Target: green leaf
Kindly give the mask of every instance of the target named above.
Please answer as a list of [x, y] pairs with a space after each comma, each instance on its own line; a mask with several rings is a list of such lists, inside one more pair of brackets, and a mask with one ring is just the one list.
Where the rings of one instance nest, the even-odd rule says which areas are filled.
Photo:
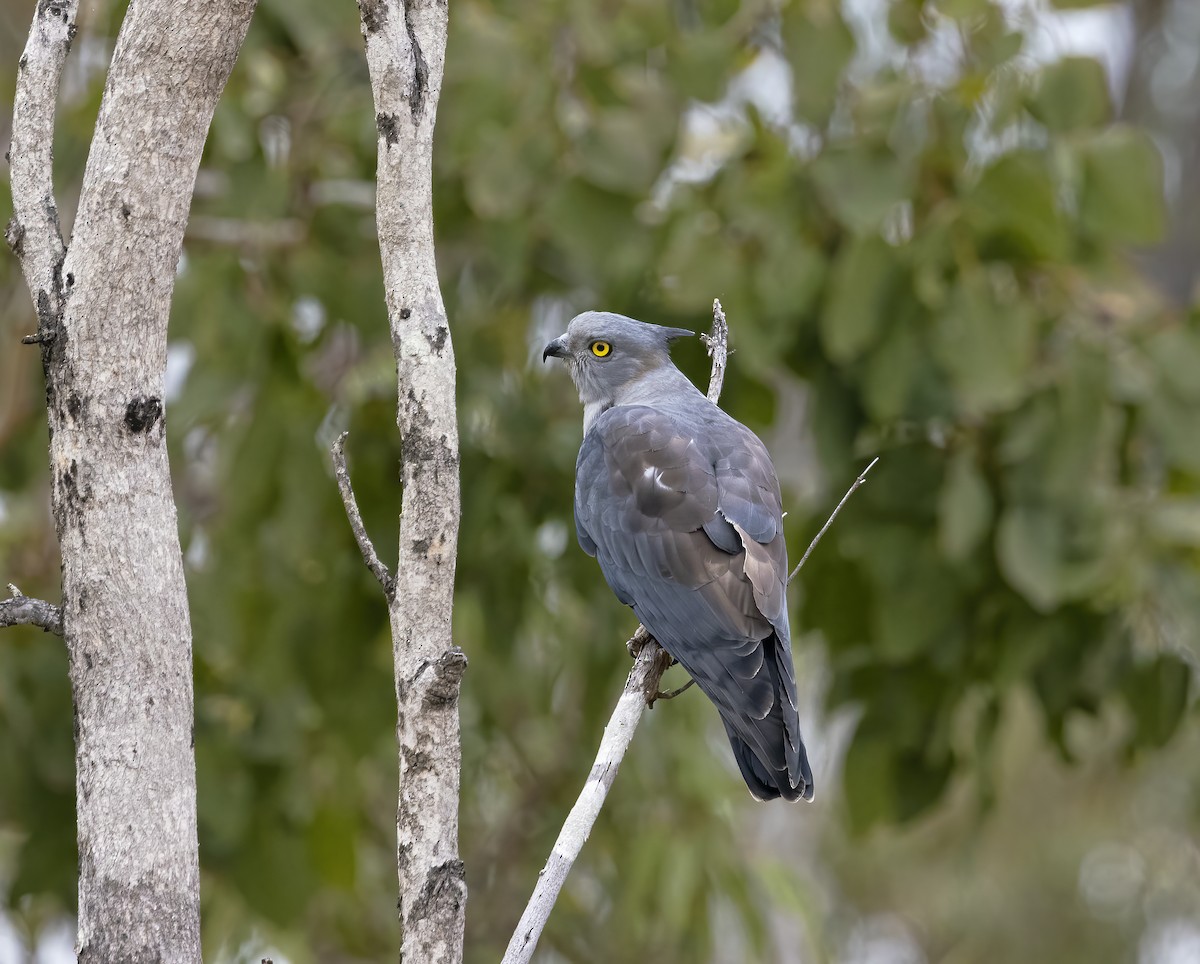
[[1151, 507], [1149, 513], [1149, 530], [1164, 544], [1200, 548], [1200, 497], [1176, 497], [1160, 501]]
[[539, 186], [538, 173], [521, 150], [521, 146], [512, 133], [491, 125], [480, 133], [472, 156], [468, 159], [464, 172], [464, 186], [467, 198], [474, 212], [481, 218], [512, 218], [522, 212]]
[[894, 779], [894, 749], [886, 740], [867, 737], [860, 733], [852, 741], [846, 755], [843, 773], [845, 804], [852, 828], [857, 832], [862, 832], [875, 824], [891, 819], [896, 809]]
[[735, 304], [747, 279], [738, 250], [727, 231], [723, 231], [720, 217], [708, 208], [701, 207], [682, 215], [669, 227], [664, 248], [657, 260], [658, 281], [666, 304], [677, 311], [691, 313], [710, 311], [713, 298], [717, 297]]
[[1165, 227], [1165, 204], [1163, 190], [1161, 157], [1147, 134], [1124, 125], [1117, 125], [1101, 133], [1081, 148], [1082, 178], [1079, 206], [1081, 224], [1092, 234], [1114, 242], [1146, 245], [1161, 240]]
[[664, 166], [668, 146], [674, 134], [673, 130], [633, 109], [614, 107], [600, 112], [590, 123], [578, 144], [574, 156], [582, 175], [591, 182], [605, 189], [632, 195], [644, 195]]
[[1038, 76], [1036, 88], [1027, 99], [1027, 108], [1033, 116], [1052, 131], [1069, 131], [1098, 126], [1108, 121], [1111, 111], [1106, 74], [1102, 65], [1094, 59], [1086, 57], [1067, 57], [1045, 67]]
[[1008, 582], [1038, 611], [1048, 612], [1055, 608], [1061, 597], [1061, 559], [1063, 538], [1057, 513], [1047, 508], [1018, 504], [1007, 509], [1000, 519], [997, 535], [997, 557], [1002, 572]]
[[820, 320], [820, 332], [826, 351], [833, 360], [844, 363], [855, 359], [872, 344], [881, 329], [885, 316], [894, 309], [891, 298], [897, 268], [893, 251], [883, 240], [877, 237], [854, 239], [840, 252], [833, 271], [828, 297]]
[[981, 246], [991, 255], [1037, 260], [1057, 260], [1065, 256], [1069, 246], [1069, 237], [1058, 204], [1047, 156], [1030, 151], [1017, 151], [1002, 157], [985, 170], [978, 183], [965, 196], [968, 212], [983, 237]]
[[974, 551], [989, 530], [993, 514], [993, 498], [985, 480], [978, 468], [973, 453], [964, 450], [956, 453], [948, 462], [946, 476], [939, 498], [938, 509], [938, 539], [941, 550], [949, 558], [957, 561], [965, 559]]
[[950, 760], [933, 763], [929, 761], [924, 753], [910, 750], [902, 754], [896, 764], [897, 807], [896, 818], [900, 821], [908, 821], [929, 809], [943, 793], [953, 769]]
[[1196, 377], [1200, 369], [1200, 328], [1174, 324], [1158, 330], [1145, 344], [1144, 350], [1163, 384], [1178, 398], [1200, 406], [1200, 378]]
[[911, 189], [911, 173], [895, 154], [886, 148], [860, 144], [835, 146], [826, 150], [812, 163], [812, 175], [826, 205], [845, 226], [859, 234], [876, 230], [899, 203], [909, 196]]
[[[754, 288], [759, 300], [766, 306], [768, 318], [790, 320], [807, 315], [820, 292], [827, 274], [827, 263], [821, 250], [801, 237], [790, 236], [782, 229], [775, 233], [779, 243], [771, 243], [754, 265]], [[772, 334], [764, 325], [760, 335], [771, 340]], [[782, 333], [788, 341], [794, 333], [790, 331]]]
[[701, 101], [714, 101], [719, 99], [732, 71], [734, 49], [730, 43], [729, 32], [695, 31], [680, 35], [667, 64], [669, 75], [680, 92]]
[[1135, 741], [1142, 746], [1156, 747], [1164, 745], [1177, 728], [1187, 706], [1192, 672], [1187, 663], [1174, 656], [1162, 655], [1147, 664], [1134, 667], [1127, 677], [1124, 687], [1126, 700], [1134, 714], [1136, 725]]
[[1019, 53], [1024, 43], [1025, 34], [1019, 30], [1011, 29], [1006, 15], [997, 3], [987, 3], [978, 15], [970, 20], [970, 30], [966, 35], [969, 45], [971, 65], [979, 76], [987, 74], [1009, 61]]
[[879, 605], [875, 612], [873, 642], [875, 651], [881, 660], [890, 663], [905, 663], [926, 654], [935, 653], [953, 637], [960, 615], [957, 593], [953, 590], [953, 575], [942, 566], [918, 564], [905, 584], [898, 592], [895, 586], [889, 592], [881, 588], [875, 595]]
[[902, 44], [913, 45], [924, 39], [928, 32], [926, 19], [923, 13], [923, 0], [895, 0], [888, 9], [887, 22], [889, 31], [894, 38]]
[[954, 19], [969, 19], [986, 15], [990, 6], [990, 0], [937, 0], [938, 11], [944, 16]]
[[314, 868], [328, 884], [348, 890], [353, 888], [355, 881], [357, 834], [356, 814], [340, 808], [325, 806], [317, 810], [307, 830], [308, 846]]
[[833, 111], [842, 80], [842, 74], [855, 52], [854, 37], [839, 13], [839, 4], [822, 0], [815, 3], [793, 3], [784, 8], [782, 19], [782, 36], [793, 76], [794, 109], [798, 118], [823, 126]]
[[1036, 324], [1032, 306], [1022, 301], [1001, 304], [994, 294], [989, 278], [978, 272], [963, 277], [938, 320], [932, 341], [933, 354], [949, 375], [962, 408], [969, 414], [978, 415], [1012, 408], [1023, 399], [1029, 390], [1036, 340]]
[[915, 327], [906, 320], [891, 325], [887, 334], [870, 355], [865, 371], [862, 389], [864, 401], [868, 410], [877, 421], [890, 422], [905, 413], [918, 374], [923, 368], [922, 345]]

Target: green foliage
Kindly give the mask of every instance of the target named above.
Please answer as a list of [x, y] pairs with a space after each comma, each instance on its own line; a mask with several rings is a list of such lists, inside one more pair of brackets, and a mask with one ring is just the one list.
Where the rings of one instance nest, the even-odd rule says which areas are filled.
[[1102, 64], [1090, 58], [1066, 57], [1045, 67], [1036, 80], [1036, 87], [1028, 101], [1029, 113], [1052, 131], [1061, 132], [1094, 128], [1109, 119], [1110, 109], [1106, 76]]
[[[1188, 656], [1200, 632], [1200, 445], [1200, 317], [1170, 315], [1127, 267], [1119, 245], [1149, 243], [1163, 230], [1160, 162], [1144, 133], [1109, 122], [1105, 80], [1093, 61], [1071, 57], [1027, 75], [1015, 59], [1024, 39], [989, 0], [896, 0], [887, 27], [901, 53], [916, 54], [944, 16], [964, 39], [961, 56], [941, 83], [866, 58], [837, 0], [793, 0], [777, 18], [760, 3], [623, 4], [618, 17], [594, 4], [455, 0], [435, 162], [438, 253], [458, 361], [464, 510], [454, 631], [472, 661], [463, 694], [463, 852], [467, 863], [469, 960], [496, 960], [582, 779], [629, 663], [621, 643], [634, 624], [574, 542], [569, 500], [581, 416], [566, 378], [537, 366], [540, 338], [581, 308], [602, 306], [661, 323], [705, 328], [714, 295], [727, 307], [735, 350], [723, 404], [771, 440], [786, 488], [790, 548], [795, 559], [869, 456], [882, 458], [793, 587], [793, 623], [828, 668], [827, 709], [859, 708], [839, 798], [827, 777], [830, 748], [816, 736], [818, 782], [857, 830], [927, 815], [957, 782], [989, 798], [997, 739], [1012, 700], [1032, 694], [1045, 738], [1069, 755], [1072, 723], [1117, 714], [1121, 756], [1164, 747], [1190, 711]], [[375, 126], [353, 5], [264, 0], [211, 134], [193, 216], [301, 223], [299, 242], [214, 245], [194, 223], [176, 293], [171, 341], [191, 344], [195, 361], [168, 423], [195, 632], [197, 769], [207, 948], [233, 954], [243, 941], [273, 941], [298, 961], [394, 955], [394, 709], [387, 613], [346, 526], [326, 457], [332, 433], [348, 424], [353, 475], [368, 527], [387, 557], [399, 508], [393, 374], [371, 210], [358, 200], [374, 172]], [[706, 960], [722, 920], [738, 920], [749, 959], [775, 959], [769, 911], [814, 915], [800, 859], [747, 860], [747, 829], [766, 819], [743, 795], [709, 706], [693, 693], [650, 713], [543, 941], [569, 961]], [[73, 899], [71, 720], [64, 657], [54, 640], [22, 634], [0, 648], [0, 822], [22, 834], [7, 898], [50, 893], [67, 908]], [[21, 386], [0, 465], [0, 553], [24, 590], [53, 595], [57, 576], [47, 519], [40, 387], [32, 356], [4, 352], [0, 382]], [[791, 71], [793, 126], [752, 108], [700, 134], [681, 120], [692, 101], [718, 99], [730, 81], [776, 39]], [[59, 191], [75, 190], [100, 78], [66, 111]], [[670, 165], [716, 159], [712, 175], [666, 184]], [[807, 390], [805, 437], [777, 434], [791, 422], [797, 382]], [[681, 346], [678, 360], [698, 381], [708, 377], [700, 347]], [[11, 259], [0, 270], [10, 305], [26, 300]], [[813, 817], [798, 809], [777, 818], [792, 833]]]

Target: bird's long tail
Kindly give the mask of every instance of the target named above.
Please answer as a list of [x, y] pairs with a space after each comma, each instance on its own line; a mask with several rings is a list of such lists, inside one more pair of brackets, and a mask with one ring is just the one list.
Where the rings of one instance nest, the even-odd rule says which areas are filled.
[[790, 654], [773, 634], [764, 644], [766, 649], [762, 670], [772, 682], [775, 698], [771, 709], [761, 721], [741, 716], [735, 724], [722, 717], [739, 769], [752, 795], [761, 800], [783, 799], [812, 801], [814, 796], [814, 779], [800, 732], [795, 679]]

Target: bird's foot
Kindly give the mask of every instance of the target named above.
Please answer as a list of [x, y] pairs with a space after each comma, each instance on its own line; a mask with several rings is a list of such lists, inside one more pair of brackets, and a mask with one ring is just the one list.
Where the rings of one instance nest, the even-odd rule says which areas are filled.
[[636, 659], [647, 642], [653, 639], [649, 632], [640, 623], [634, 634], [627, 642], [627, 649], [631, 658]]
[[657, 692], [649, 704], [652, 706], [654, 701], [660, 700], [668, 700], [673, 699], [679, 696], [695, 684], [695, 679], [689, 679], [686, 683], [679, 687], [665, 692], [661, 691]]

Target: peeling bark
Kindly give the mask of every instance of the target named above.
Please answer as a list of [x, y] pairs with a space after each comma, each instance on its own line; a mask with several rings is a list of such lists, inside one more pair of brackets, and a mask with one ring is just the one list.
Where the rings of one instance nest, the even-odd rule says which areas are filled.
[[50, 424], [51, 502], [62, 554], [63, 620], [75, 709], [79, 873], [78, 952], [80, 962], [201, 961], [190, 621], [165, 442], [164, 381], [169, 305], [197, 168], [215, 105], [237, 57], [255, 5], [253, 0], [202, 0], [184, 5], [157, 0], [132, 3], [118, 38], [87, 164], [70, 249], [63, 248], [50, 182], [53, 109], [63, 59], [74, 32], [74, 0], [39, 0], [18, 81], [12, 150], [14, 211], [6, 236], [19, 257], [38, 312]]
[[389, 604], [394, 650], [400, 780], [397, 821], [399, 906], [403, 930], [402, 959], [414, 962], [461, 962], [467, 885], [457, 847], [460, 758], [458, 696], [467, 658], [452, 645], [451, 618], [460, 509], [454, 354], [435, 265], [432, 214], [432, 163], [433, 131], [445, 57], [447, 6], [444, 0], [357, 0], [374, 96], [378, 136], [377, 221], [390, 329], [398, 371], [398, 425], [401, 433], [403, 494], [398, 565]]

